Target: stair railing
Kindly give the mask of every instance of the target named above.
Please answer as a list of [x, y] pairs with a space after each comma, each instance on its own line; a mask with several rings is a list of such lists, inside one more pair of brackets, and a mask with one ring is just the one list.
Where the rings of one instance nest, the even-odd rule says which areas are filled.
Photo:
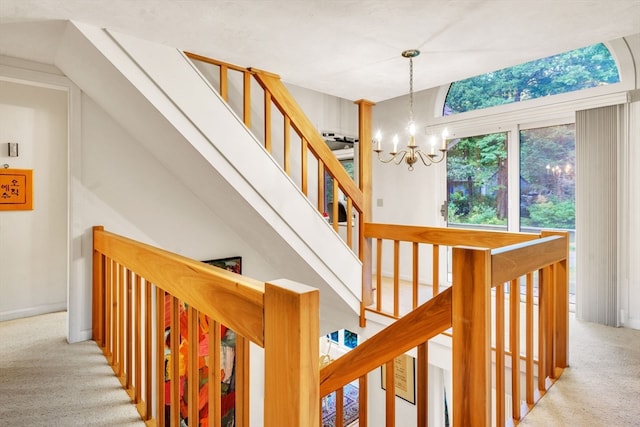
[[221, 408], [228, 404], [221, 395], [221, 325], [234, 330], [236, 339], [235, 371], [236, 375], [235, 426], [248, 426], [250, 401], [249, 384], [249, 342], [264, 348], [264, 426], [291, 425], [317, 427], [317, 418], [309, 414], [319, 414], [318, 373], [319, 291], [305, 286], [292, 284], [285, 286], [261, 282], [104, 231], [103, 227], [98, 226], [93, 229], [93, 336], [146, 424], [150, 426], [179, 426], [182, 419], [193, 425], [221, 426]]
[[[451, 299], [451, 331], [444, 332], [452, 341], [453, 426], [479, 425], [505, 425], [519, 422], [560, 375], [568, 363], [568, 271], [569, 237], [567, 232], [543, 232], [539, 235], [533, 234], [490, 232], [380, 224], [365, 224], [365, 235], [378, 241], [385, 239], [393, 241], [395, 281], [392, 292], [375, 292], [378, 299], [390, 293], [398, 298], [402, 284], [398, 279], [398, 242], [408, 243], [412, 249], [414, 265], [408, 268], [414, 275], [413, 283], [406, 284], [412, 304], [416, 305], [418, 284], [415, 263], [419, 258], [418, 245], [432, 245], [437, 253], [442, 247], [452, 245], [452, 284], [442, 291], [435, 287], [432, 292], [423, 292], [426, 301], [405, 315], [395, 308], [390, 313], [376, 303], [366, 310], [398, 319], [388, 328], [321, 370], [321, 396], [336, 390], [370, 370], [371, 366], [383, 359], [389, 373], [389, 362], [400, 353], [406, 351], [403, 340], [386, 333], [393, 328], [409, 331], [417, 321], [414, 317], [424, 306], [441, 305], [444, 293]], [[417, 426], [426, 426], [426, 409], [428, 405], [426, 369], [428, 346], [424, 343], [417, 350]], [[387, 392], [387, 427], [394, 426], [393, 394]], [[379, 287], [381, 244], [377, 243], [376, 266]], [[431, 315], [421, 320], [437, 324], [438, 334], [446, 329]], [[361, 407], [359, 427], [367, 427], [365, 408]], [[366, 386], [366, 376], [360, 380], [362, 391]], [[379, 336], [387, 336], [385, 347]], [[492, 389], [497, 397], [492, 401]], [[373, 360], [364, 361], [370, 354]], [[343, 379], [329, 381], [329, 377]], [[493, 411], [497, 419], [490, 419]]]
[[[369, 276], [370, 248], [361, 231], [371, 217], [371, 172], [369, 167], [359, 167], [357, 180], [352, 179], [329, 148], [320, 134], [276, 74], [254, 68], [245, 68], [192, 53], [184, 53], [195, 65], [259, 140], [317, 209], [322, 214], [328, 213], [334, 231], [339, 232], [339, 203], [333, 203], [329, 212], [326, 183], [332, 182], [331, 200], [337, 201], [342, 196], [345, 200], [344, 240], [363, 263], [364, 276], [362, 286], [363, 303], [367, 306], [371, 301], [371, 281]], [[371, 109], [374, 104], [364, 99], [356, 102], [359, 110], [358, 135], [360, 148], [357, 152], [359, 165], [371, 165]], [[254, 92], [261, 101], [254, 101]]]

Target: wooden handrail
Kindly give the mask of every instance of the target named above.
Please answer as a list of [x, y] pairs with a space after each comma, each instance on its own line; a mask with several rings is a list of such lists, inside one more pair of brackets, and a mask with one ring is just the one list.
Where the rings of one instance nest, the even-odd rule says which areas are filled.
[[566, 259], [567, 254], [566, 247], [566, 239], [560, 236], [550, 236], [531, 241], [526, 242], [494, 249], [491, 253], [492, 257], [492, 269], [491, 274], [493, 286], [504, 283], [524, 275], [528, 273], [545, 267], [560, 260]]
[[344, 355], [320, 370], [320, 395], [324, 396], [344, 385], [349, 383], [423, 343], [451, 327], [452, 290], [448, 289], [437, 296], [367, 340], [348, 353]]
[[392, 240], [451, 246], [463, 245], [477, 247], [496, 248], [532, 240], [540, 238], [538, 234], [528, 233], [517, 233], [471, 229], [463, 229], [436, 227], [414, 226], [408, 225], [373, 223], [366, 223], [364, 231], [365, 237]]
[[187, 304], [212, 317], [259, 345], [264, 346], [263, 298], [264, 294], [264, 283], [175, 254], [105, 231], [94, 234], [94, 250], [108, 255], [120, 265], [138, 274]]
[[321, 159], [327, 172], [338, 181], [340, 187], [348, 198], [352, 199], [354, 206], [361, 211], [363, 207], [363, 197], [361, 191], [329, 148], [311, 122], [297, 104], [278, 76], [255, 68], [250, 68], [259, 84], [272, 96], [272, 101], [285, 117], [289, 117], [293, 128], [307, 141], [309, 149]]

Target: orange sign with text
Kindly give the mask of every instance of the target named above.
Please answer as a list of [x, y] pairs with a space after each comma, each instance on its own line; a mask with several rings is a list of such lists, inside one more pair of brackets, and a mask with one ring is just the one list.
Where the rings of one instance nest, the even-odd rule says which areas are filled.
[[33, 171], [25, 169], [0, 169], [0, 211], [7, 210], [33, 210], [33, 182], [32, 177]]

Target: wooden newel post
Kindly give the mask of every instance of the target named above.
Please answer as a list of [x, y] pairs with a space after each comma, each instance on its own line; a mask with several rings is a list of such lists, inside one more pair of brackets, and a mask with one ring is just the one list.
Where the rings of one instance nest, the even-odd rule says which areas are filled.
[[317, 289], [283, 280], [276, 285], [267, 283], [265, 287], [264, 304], [264, 320], [265, 376], [264, 425], [268, 427], [293, 426], [306, 427], [319, 427], [320, 398], [319, 393], [319, 293]]
[[569, 366], [569, 253], [570, 237], [568, 232], [560, 231], [542, 231], [541, 236], [544, 237], [556, 235], [565, 237], [566, 241], [565, 247], [566, 253], [566, 259], [554, 265], [554, 273], [555, 307], [554, 305], [555, 317], [554, 339], [555, 345], [555, 366], [552, 368], [565, 368]]
[[[104, 329], [105, 325], [104, 312], [105, 307], [104, 304], [105, 280], [104, 275], [104, 258], [101, 253], [94, 249], [93, 251], [92, 272], [92, 333], [92, 338], [99, 346], [104, 347]], [[95, 249], [96, 236], [98, 232], [104, 231], [104, 226], [94, 226], [92, 240]]]
[[476, 249], [457, 247], [453, 249], [452, 326], [453, 324], [453, 426], [491, 426], [491, 272], [491, 254], [489, 249]]
[[371, 273], [372, 269], [372, 256], [371, 239], [364, 239], [364, 224], [370, 222], [372, 217], [372, 203], [371, 199], [372, 189], [372, 108], [376, 103], [362, 99], [354, 102], [358, 105], [358, 113], [359, 117], [358, 130], [359, 145], [358, 156], [358, 183], [363, 195], [363, 200], [364, 204], [359, 223], [359, 256], [363, 266], [362, 300], [361, 307], [361, 315], [360, 326], [365, 327], [364, 308], [373, 302], [373, 294]]

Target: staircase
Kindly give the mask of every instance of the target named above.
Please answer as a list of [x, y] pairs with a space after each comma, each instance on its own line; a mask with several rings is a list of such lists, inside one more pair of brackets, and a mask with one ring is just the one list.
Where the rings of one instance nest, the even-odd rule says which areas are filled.
[[[56, 57], [56, 65], [86, 94], [110, 115], [144, 147], [170, 174], [174, 176], [226, 225], [257, 250], [283, 277], [309, 284], [321, 290], [321, 321], [323, 334], [357, 322], [360, 306], [362, 267], [359, 259], [326, 222], [293, 181], [205, 79], [192, 63], [178, 50], [83, 24], [69, 22]], [[167, 228], [161, 233], [142, 224], [138, 225], [153, 242], [171, 240], [179, 230]], [[113, 174], [119, 174], [118, 167], [113, 167]]]

